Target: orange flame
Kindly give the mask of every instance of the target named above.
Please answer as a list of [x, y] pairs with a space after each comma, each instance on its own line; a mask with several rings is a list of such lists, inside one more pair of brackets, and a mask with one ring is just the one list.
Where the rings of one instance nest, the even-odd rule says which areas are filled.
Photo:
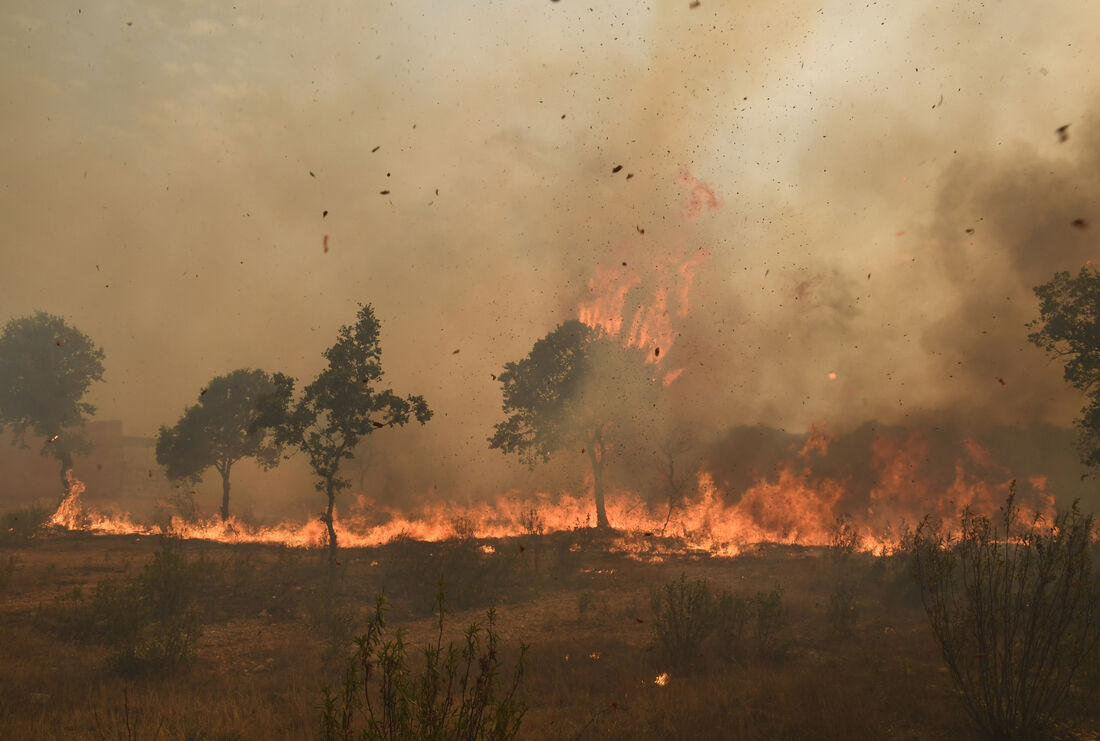
[[[852, 483], [850, 472], [823, 477], [815, 470], [837, 438], [822, 425], [813, 426], [806, 442], [769, 474], [757, 477], [743, 492], [723, 491], [710, 472], [700, 470], [695, 490], [669, 510], [668, 502], [648, 500], [638, 492], [619, 490], [608, 492], [607, 511], [618, 530], [607, 547], [641, 560], [658, 561], [674, 554], [731, 557], [760, 542], [813, 546], [829, 545], [842, 515], [855, 528], [861, 549], [879, 551], [897, 547], [902, 523], [914, 524], [927, 514], [950, 519], [967, 506], [982, 514], [996, 514], [1010, 490], [1012, 477], [978, 441], [967, 440], [956, 455], [953, 478], [944, 482], [926, 471], [931, 448], [919, 434], [879, 437], [871, 443], [873, 479], [861, 493]], [[492, 539], [574, 530], [595, 522], [591, 497], [540, 493], [526, 498], [512, 491], [494, 501], [463, 504], [435, 499], [408, 510], [382, 506], [361, 495], [337, 515], [336, 527], [340, 543], [348, 547], [378, 546], [400, 539], [439, 541], [457, 538]], [[182, 537], [232, 543], [267, 543], [309, 548], [321, 546], [325, 527], [317, 520], [263, 527], [249, 525], [231, 517], [227, 523], [215, 518], [190, 523], [176, 516], [165, 528], [133, 521], [129, 516], [112, 516], [86, 511], [80, 500], [85, 486], [69, 473], [70, 493], [48, 521], [55, 527], [105, 534], [154, 534], [166, 531]], [[1019, 499], [1022, 516], [1053, 515], [1054, 503], [1043, 476], [1033, 476]], [[485, 549], [498, 547], [484, 542]]]

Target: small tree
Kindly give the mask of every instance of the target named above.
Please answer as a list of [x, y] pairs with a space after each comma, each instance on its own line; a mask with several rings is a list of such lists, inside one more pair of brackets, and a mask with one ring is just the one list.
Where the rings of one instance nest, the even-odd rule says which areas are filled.
[[230, 473], [234, 463], [245, 458], [254, 458], [265, 470], [278, 464], [281, 449], [270, 430], [258, 427], [258, 401], [276, 393], [275, 380], [262, 370], [238, 369], [226, 375], [214, 378], [200, 394], [197, 404], [187, 407], [178, 422], [171, 428], [163, 426], [159, 430], [156, 449], [157, 462], [164, 467], [169, 479], [197, 482], [208, 468], [213, 467], [221, 476], [223, 493], [220, 514], [223, 521], [229, 518]]
[[339, 476], [342, 462], [353, 457], [359, 440], [382, 428], [404, 426], [412, 417], [424, 425], [433, 414], [422, 396], [397, 397], [390, 389], [376, 390], [383, 376], [379, 336], [381, 327], [369, 304], [360, 306], [355, 324], [340, 328], [336, 343], [324, 352], [328, 364], [304, 390], [300, 398], [294, 399], [294, 379], [278, 373], [274, 378], [275, 390], [262, 401], [258, 426], [274, 428], [276, 442], [295, 446], [306, 454], [317, 477], [316, 488], [327, 497], [327, 508], [320, 518], [326, 526], [330, 553], [335, 556], [338, 538], [333, 524], [336, 494], [350, 485], [350, 480]]
[[1074, 507], [1047, 524], [1039, 517], [1023, 525], [1011, 494], [998, 522], [965, 510], [957, 536], [926, 517], [913, 539], [914, 568], [931, 626], [968, 715], [984, 734], [999, 739], [1028, 738], [1048, 729], [1069, 695], [1075, 678], [1100, 640], [1100, 581], [1092, 574], [1090, 552], [1093, 529], [1092, 516], [1084, 516]]
[[95, 412], [94, 406], [82, 400], [93, 382], [102, 380], [104, 352], [86, 335], [67, 324], [63, 318], [42, 312], [29, 316], [10, 320], [0, 335], [0, 425], [10, 425], [15, 433], [15, 442], [25, 445], [25, 434], [29, 431], [45, 439], [41, 454], [55, 457], [60, 463], [60, 476], [63, 494], [69, 493], [66, 474], [72, 467], [74, 454], [87, 452], [91, 445], [79, 434], [88, 416]]
[[1040, 301], [1040, 318], [1028, 324], [1030, 341], [1064, 363], [1064, 378], [1075, 388], [1086, 393], [1088, 402], [1075, 422], [1079, 435], [1078, 445], [1083, 463], [1093, 467], [1100, 465], [1100, 273], [1095, 268], [1084, 267], [1075, 278], [1068, 272], [1059, 272], [1048, 282], [1033, 289]]
[[535, 343], [530, 353], [520, 361], [508, 363], [499, 378], [503, 388], [503, 411], [509, 416], [497, 425], [488, 443], [506, 454], [515, 453], [528, 465], [548, 460], [553, 453], [572, 449], [587, 454], [591, 467], [598, 528], [610, 527], [605, 505], [604, 467], [614, 425], [652, 416], [657, 388], [643, 351], [624, 347], [579, 321], [571, 319]]

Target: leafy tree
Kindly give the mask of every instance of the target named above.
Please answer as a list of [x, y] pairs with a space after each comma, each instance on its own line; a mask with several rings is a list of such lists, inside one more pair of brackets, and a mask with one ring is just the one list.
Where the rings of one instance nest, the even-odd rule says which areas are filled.
[[1027, 325], [1032, 331], [1027, 339], [1064, 363], [1064, 377], [1073, 387], [1086, 393], [1088, 400], [1075, 424], [1079, 434], [1078, 445], [1083, 463], [1090, 466], [1100, 465], [1100, 272], [1091, 267], [1084, 267], [1075, 278], [1068, 272], [1057, 272], [1050, 281], [1033, 289], [1040, 301], [1040, 318]]
[[234, 463], [245, 458], [254, 458], [265, 470], [278, 463], [281, 450], [270, 430], [257, 427], [258, 401], [276, 392], [275, 380], [262, 370], [238, 369], [226, 375], [214, 378], [200, 394], [197, 404], [187, 407], [180, 419], [172, 428], [162, 426], [159, 431], [156, 449], [157, 462], [165, 468], [169, 479], [196, 482], [209, 467], [214, 467], [221, 477], [223, 494], [220, 514], [223, 521], [229, 518], [230, 473]]
[[82, 400], [93, 382], [102, 380], [104, 352], [86, 335], [67, 324], [63, 318], [43, 312], [10, 320], [0, 335], [0, 425], [10, 425], [19, 443], [25, 445], [25, 436], [28, 431], [45, 439], [41, 454], [53, 456], [60, 462], [62, 489], [67, 494], [66, 472], [72, 468], [72, 455], [89, 451], [90, 445], [80, 433], [87, 416], [95, 412], [94, 406]]
[[554, 452], [578, 449], [587, 455], [591, 466], [598, 528], [610, 527], [605, 506], [604, 470], [606, 459], [617, 426], [650, 416], [656, 404], [656, 384], [642, 350], [622, 347], [617, 341], [576, 320], [569, 320], [535, 343], [530, 353], [520, 361], [508, 363], [499, 378], [503, 388], [503, 411], [509, 416], [497, 425], [488, 443], [506, 454], [515, 453], [528, 465], [548, 460]]
[[334, 556], [337, 546], [337, 537], [334, 526], [334, 507], [337, 493], [350, 485], [350, 480], [339, 475], [342, 462], [353, 457], [359, 440], [385, 427], [404, 426], [412, 417], [424, 425], [433, 414], [422, 396], [398, 397], [390, 389], [376, 390], [383, 376], [379, 338], [380, 325], [370, 304], [360, 306], [356, 323], [340, 329], [336, 343], [324, 352], [328, 364], [310, 384], [304, 387], [301, 397], [294, 400], [294, 379], [278, 373], [274, 378], [276, 390], [264, 400], [258, 425], [274, 428], [277, 442], [294, 446], [306, 454], [317, 477], [316, 488], [327, 496], [327, 508], [320, 518], [326, 526], [330, 551]]

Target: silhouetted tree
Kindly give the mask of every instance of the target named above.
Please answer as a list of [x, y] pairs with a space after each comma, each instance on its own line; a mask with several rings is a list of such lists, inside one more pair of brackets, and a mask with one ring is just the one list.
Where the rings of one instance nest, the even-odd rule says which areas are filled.
[[178, 422], [171, 428], [163, 426], [159, 430], [156, 448], [157, 462], [165, 468], [168, 479], [197, 482], [208, 467], [214, 467], [221, 476], [223, 494], [220, 514], [223, 521], [229, 518], [230, 473], [234, 463], [245, 458], [254, 458], [265, 470], [278, 464], [281, 449], [270, 429], [258, 427], [258, 401], [275, 393], [276, 387], [274, 379], [262, 370], [238, 369], [226, 375], [214, 378], [200, 394], [197, 404], [187, 407]]
[[63, 493], [69, 492], [65, 473], [73, 467], [72, 455], [90, 450], [90, 444], [79, 434], [87, 416], [95, 412], [94, 405], [81, 401], [93, 382], [102, 380], [104, 354], [87, 335], [68, 325], [63, 318], [43, 312], [10, 320], [0, 335], [0, 425], [10, 426], [15, 434], [15, 442], [25, 445], [25, 432], [46, 438], [41, 453], [55, 457], [60, 463]]
[[399, 397], [390, 390], [375, 390], [383, 376], [379, 338], [380, 326], [369, 304], [359, 308], [356, 324], [340, 328], [337, 342], [323, 353], [329, 363], [310, 384], [304, 387], [301, 397], [294, 400], [294, 379], [278, 373], [274, 378], [276, 390], [264, 400], [260, 425], [274, 428], [277, 441], [297, 447], [306, 454], [317, 477], [316, 489], [327, 496], [327, 508], [320, 518], [326, 525], [330, 552], [335, 555], [337, 540], [334, 524], [334, 506], [337, 493], [350, 485], [349, 480], [339, 475], [342, 461], [353, 457], [359, 440], [381, 428], [405, 425], [412, 417], [424, 425], [433, 415], [422, 396]]
[[610, 527], [605, 506], [604, 465], [614, 427], [649, 418], [654, 407], [657, 387], [644, 351], [625, 347], [575, 319], [564, 323], [535, 343], [530, 353], [520, 361], [508, 363], [499, 378], [503, 388], [503, 410], [509, 417], [495, 425], [495, 434], [489, 439], [490, 447], [517, 454], [528, 465], [548, 460], [554, 452], [577, 449], [587, 455], [591, 466], [598, 528]]
[[1078, 446], [1082, 461], [1089, 466], [1100, 466], [1100, 275], [1095, 268], [1084, 267], [1075, 278], [1068, 272], [1057, 272], [1049, 282], [1033, 288], [1040, 301], [1040, 318], [1028, 324], [1030, 341], [1064, 363], [1064, 377], [1073, 387], [1085, 392], [1088, 402], [1082, 409], [1082, 416], [1074, 421], [1078, 431]]

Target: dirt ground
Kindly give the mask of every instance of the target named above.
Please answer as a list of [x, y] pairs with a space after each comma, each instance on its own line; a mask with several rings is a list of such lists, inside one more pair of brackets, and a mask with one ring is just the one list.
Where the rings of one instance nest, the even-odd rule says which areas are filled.
[[[322, 552], [189, 541], [178, 545], [200, 581], [195, 606], [202, 625], [193, 660], [175, 671], [128, 676], [111, 662], [111, 647], [58, 628], [67, 605], [88, 604], [100, 582], [133, 583], [161, 546], [158, 538], [64, 533], [0, 541], [0, 565], [7, 570], [0, 597], [0, 737], [15, 739], [204, 739], [317, 738], [323, 686], [338, 687], [354, 635], [363, 629], [377, 594], [388, 594], [390, 628], [402, 628], [411, 650], [431, 640], [437, 623], [430, 609], [441, 573], [451, 613], [447, 618], [447, 636], [459, 639], [462, 629], [494, 608], [507, 664], [513, 665], [521, 641], [531, 646], [519, 691], [526, 703], [521, 739], [944, 739], [973, 737], [913, 586], [897, 561], [857, 554], [841, 568], [822, 548], [762, 546], [730, 559], [670, 555], [656, 563], [609, 551], [609, 541], [584, 531], [509, 539], [436, 544], [402, 541], [375, 549], [343, 550], [334, 574]], [[736, 661], [709, 654], [672, 662], [655, 646], [653, 593], [682, 575], [745, 597], [780, 589], [785, 617], [769, 654], [752, 652]], [[1078, 696], [1070, 709], [1063, 736], [1100, 739], [1098, 706]], [[851, 586], [851, 605], [843, 627], [829, 613], [840, 577]]]

